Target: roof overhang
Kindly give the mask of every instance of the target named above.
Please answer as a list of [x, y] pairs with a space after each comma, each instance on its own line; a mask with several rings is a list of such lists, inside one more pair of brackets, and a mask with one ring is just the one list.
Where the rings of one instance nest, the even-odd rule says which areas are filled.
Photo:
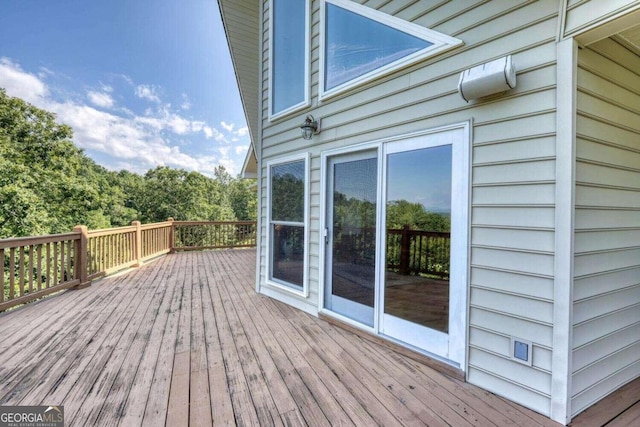
[[257, 160], [253, 146], [249, 148], [249, 149], [245, 157], [241, 174], [242, 177], [249, 179], [253, 178], [257, 178]]
[[249, 178], [253, 175], [257, 176], [257, 164], [256, 149], [258, 140], [261, 99], [260, 98], [260, 26], [261, 6], [259, 0], [217, 0], [237, 81], [251, 141], [251, 146], [248, 151], [241, 173], [243, 177]]

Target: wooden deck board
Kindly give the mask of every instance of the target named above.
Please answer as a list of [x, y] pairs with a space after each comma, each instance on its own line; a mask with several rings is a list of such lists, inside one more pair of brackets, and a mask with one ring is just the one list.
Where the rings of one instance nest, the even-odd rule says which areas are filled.
[[161, 350], [165, 335], [171, 336], [171, 331], [175, 330], [176, 323], [171, 323], [171, 319], [176, 319], [170, 315], [177, 310], [179, 302], [177, 288], [175, 281], [175, 275], [171, 277], [169, 270], [165, 284], [167, 295], [153, 325], [147, 346], [144, 350], [139, 366], [127, 395], [127, 399], [122, 403], [119, 412], [118, 424], [125, 425], [140, 425], [144, 417], [147, 402], [150, 398], [155, 399], [155, 395], [150, 397], [155, 371], [161, 356]]
[[[492, 425], [557, 426], [547, 418], [473, 386], [444, 375], [395, 351], [254, 292], [255, 249], [171, 254], [145, 266], [116, 277], [108, 277], [81, 291], [70, 291], [0, 316], [0, 323], [10, 327], [10, 333], [0, 343], [0, 404], [64, 404], [67, 425], [147, 426], [170, 425], [278, 425], [423, 425], [488, 426]], [[638, 396], [637, 380], [624, 388], [622, 397], [598, 413], [614, 425], [638, 422], [640, 404], [631, 402], [629, 396]]]
[[160, 426], [165, 424], [167, 412], [175, 349], [182, 299], [182, 291], [184, 284], [184, 276], [182, 272], [187, 260], [184, 256], [175, 261], [168, 276], [168, 284], [175, 287], [173, 300], [163, 335], [162, 340], [151, 383], [146, 400], [142, 389], [143, 396], [136, 396], [132, 394], [135, 390], [131, 390], [127, 403], [131, 402], [137, 410], [131, 412], [126, 410], [120, 425], [125, 427], [138, 425], [151, 426]]
[[571, 425], [573, 427], [622, 426], [640, 426], [640, 377], [622, 387], [596, 404], [590, 407], [574, 418]]
[[[274, 320], [269, 311], [264, 309], [261, 298], [247, 298], [248, 292], [254, 292], [244, 285], [240, 279], [228, 281], [228, 291], [242, 319], [249, 319], [248, 323], [257, 344], [262, 347], [261, 351], [268, 353], [270, 357], [264, 358], [268, 375], [268, 380], [276, 401], [280, 403], [279, 408], [284, 424], [295, 422], [294, 416], [306, 420], [309, 425], [316, 426], [330, 425], [320, 406], [294, 366], [290, 360], [288, 354], [295, 349], [289, 340], [284, 341], [286, 337], [281, 334], [275, 335], [269, 329], [269, 325], [273, 325]], [[277, 391], [273, 391], [273, 383], [277, 384]], [[237, 266], [229, 265], [228, 267], [233, 271]], [[293, 425], [302, 425], [303, 423], [298, 422]], [[286, 402], [286, 406], [281, 404]]]
[[[69, 413], [73, 420], [72, 425], [96, 425], [96, 419], [100, 415], [103, 405], [112, 399], [112, 387], [121, 370], [126, 377], [135, 377], [135, 371], [130, 368], [136, 363], [126, 363], [128, 357], [133, 358], [141, 356], [129, 354], [129, 350], [135, 346], [136, 337], [145, 336], [145, 330], [151, 324], [150, 320], [162, 297], [165, 292], [158, 292], [156, 286], [156, 279], [161, 282], [163, 278], [163, 270], [156, 269], [157, 274], [143, 277], [139, 303], [130, 305], [126, 313], [121, 319], [98, 352], [79, 380], [83, 387], [74, 387], [68, 395], [63, 400], [66, 415], [69, 406]], [[89, 381], [84, 380], [89, 377]]]
[[[85, 356], [96, 351], [101, 341], [99, 337], [108, 333], [128, 304], [122, 304], [121, 310], [115, 311], [107, 305], [93, 307], [87, 298], [86, 305], [76, 303], [73, 310], [66, 310], [71, 316], [66, 323], [49, 326], [49, 333], [42, 339], [31, 339], [12, 359], [20, 364], [12, 369], [10, 364], [6, 365], [12, 376], [2, 378], [0, 391], [11, 389], [10, 394], [1, 393], [0, 403], [27, 404], [32, 401], [37, 401], [49, 395], [53, 391], [60, 393], [67, 384], [75, 382], [74, 374], [79, 374], [83, 371], [75, 368], [92, 359]], [[123, 288], [123, 283], [117, 283], [112, 292], [105, 295], [111, 295], [114, 304], [120, 304], [129, 295], [133, 296], [136, 290]], [[24, 363], [24, 360], [35, 360], [39, 363]], [[41, 347], [32, 347], [35, 341]], [[65, 396], [58, 394], [60, 400]]]

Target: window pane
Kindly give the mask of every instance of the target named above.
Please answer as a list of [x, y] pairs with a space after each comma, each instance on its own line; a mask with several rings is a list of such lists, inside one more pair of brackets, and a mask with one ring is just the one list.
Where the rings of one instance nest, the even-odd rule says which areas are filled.
[[387, 158], [386, 251], [386, 279], [384, 299], [385, 313], [446, 333], [449, 325], [449, 291], [451, 225], [452, 145], [441, 146], [391, 154]]
[[306, 1], [300, 0], [274, 0], [272, 4], [273, 10], [273, 24], [272, 35], [273, 39], [272, 80], [272, 113], [276, 114], [288, 108], [301, 103], [305, 100], [305, 52], [306, 46], [305, 25]]
[[326, 2], [326, 15], [325, 90], [329, 90], [340, 85], [432, 45], [432, 43]]
[[282, 164], [271, 167], [271, 207], [272, 211], [271, 220], [276, 221], [304, 222], [304, 195], [305, 161], [301, 161], [290, 163]]
[[294, 226], [272, 225], [272, 278], [290, 284], [303, 287], [304, 249], [304, 227]]

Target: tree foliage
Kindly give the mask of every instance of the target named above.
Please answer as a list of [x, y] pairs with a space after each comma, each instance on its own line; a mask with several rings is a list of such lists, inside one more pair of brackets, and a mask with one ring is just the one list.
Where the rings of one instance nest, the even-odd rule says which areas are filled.
[[444, 232], [450, 232], [450, 215], [436, 212], [428, 211], [419, 203], [412, 203], [406, 200], [396, 200], [387, 203], [387, 228], [392, 229], [400, 229], [407, 225], [413, 230]]
[[76, 225], [82, 224], [94, 229], [128, 225], [133, 220], [148, 222], [164, 221], [169, 217], [179, 220], [253, 220], [256, 216], [256, 195], [248, 181], [233, 177], [221, 166], [217, 167], [213, 179], [197, 172], [161, 167], [149, 171], [143, 176], [128, 171], [112, 172], [97, 164], [72, 143], [72, 130], [69, 126], [57, 123], [55, 115], [31, 105], [20, 99], [7, 96], [5, 90], [0, 88], [0, 238], [68, 232]]

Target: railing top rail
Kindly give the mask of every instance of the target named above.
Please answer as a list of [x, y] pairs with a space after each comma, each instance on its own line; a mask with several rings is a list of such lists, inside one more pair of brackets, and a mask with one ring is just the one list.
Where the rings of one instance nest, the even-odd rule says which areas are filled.
[[164, 222], [152, 223], [146, 224], [142, 224], [141, 227], [142, 230], [154, 229], [171, 227], [174, 222], [175, 221], [168, 221]]
[[[408, 229], [406, 232], [411, 235], [417, 235], [435, 237], [449, 237], [451, 232], [442, 232], [432, 231], [416, 230]], [[405, 230], [401, 229], [387, 229], [388, 234], [401, 234], [405, 232]]]
[[55, 243], [63, 241], [76, 240], [80, 240], [80, 232], [70, 232], [61, 234], [38, 236], [32, 236], [16, 238], [0, 239], [0, 249], [12, 248], [24, 246], [36, 245], [38, 244]]
[[178, 225], [251, 225], [256, 223], [256, 221], [173, 221], [173, 224]]
[[136, 228], [135, 226], [127, 226], [121, 227], [106, 229], [96, 230], [89, 230], [87, 233], [87, 237], [91, 238], [92, 237], [98, 237], [117, 234], [121, 234], [131, 232], [135, 232]]

